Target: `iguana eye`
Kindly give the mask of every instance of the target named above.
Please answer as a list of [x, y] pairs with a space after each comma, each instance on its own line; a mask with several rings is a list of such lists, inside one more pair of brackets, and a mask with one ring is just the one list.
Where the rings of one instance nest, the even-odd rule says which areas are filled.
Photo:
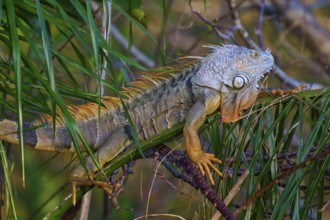
[[260, 56], [259, 52], [257, 51], [251, 51], [251, 54], [250, 54], [252, 58], [256, 58]]
[[240, 77], [241, 76], [236, 76], [233, 81], [233, 87], [237, 89], [239, 89], [243, 87], [245, 83], [245, 82], [244, 78]]

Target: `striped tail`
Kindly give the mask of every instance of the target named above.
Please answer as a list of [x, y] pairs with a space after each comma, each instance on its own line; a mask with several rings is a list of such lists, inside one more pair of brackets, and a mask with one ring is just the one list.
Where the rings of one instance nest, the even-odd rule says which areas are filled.
[[[24, 145], [32, 148], [36, 150], [50, 151], [59, 152], [67, 152], [69, 151], [74, 152], [76, 151], [71, 138], [69, 132], [64, 124], [57, 125], [55, 131], [53, 127], [45, 120], [37, 120], [32, 122], [23, 122], [23, 141]], [[0, 119], [0, 140], [17, 145], [19, 144], [18, 123], [14, 121], [6, 119]], [[79, 123], [81, 129], [86, 138], [88, 144], [93, 148], [97, 139], [98, 134], [96, 128], [90, 126], [91, 120], [88, 120], [83, 123]], [[109, 135], [105, 132], [103, 136], [107, 137]], [[81, 150], [85, 151], [85, 148], [81, 148]], [[101, 140], [101, 143], [105, 142]], [[81, 145], [80, 141], [78, 145]]]
[[[6, 142], [8, 142], [14, 144], [19, 144], [18, 127], [18, 125], [16, 121], [14, 121], [6, 119], [2, 119], [0, 122], [0, 139]], [[37, 136], [36, 129], [33, 129], [34, 126], [32, 122], [24, 122], [23, 125], [23, 140], [25, 145], [32, 147], [32, 148], [36, 146], [37, 142]]]
[[[74, 151], [74, 147], [71, 143], [71, 139], [65, 126], [61, 125], [56, 128], [55, 137], [54, 139], [54, 134], [53, 127], [46, 124], [44, 126], [39, 122], [23, 122], [23, 141], [24, 145], [32, 148], [36, 150], [50, 151], [65, 152], [70, 151]], [[0, 140], [17, 145], [19, 144], [18, 127], [18, 122], [6, 119], [0, 119]]]

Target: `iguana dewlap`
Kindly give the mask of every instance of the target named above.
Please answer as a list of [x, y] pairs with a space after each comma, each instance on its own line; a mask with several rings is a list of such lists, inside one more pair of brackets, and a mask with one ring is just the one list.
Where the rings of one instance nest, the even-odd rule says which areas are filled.
[[[206, 171], [211, 183], [214, 184], [210, 169], [221, 175], [220, 171], [212, 163], [222, 163], [213, 154], [203, 153], [197, 131], [209, 114], [219, 110], [223, 122], [232, 122], [239, 119], [243, 110], [248, 108], [254, 103], [257, 96], [259, 79], [273, 67], [274, 60], [269, 51], [261, 52], [233, 45], [224, 46], [208, 46], [213, 50], [208, 56], [200, 58], [200, 62], [184, 70], [175, 70], [149, 74], [132, 83], [127, 87], [123, 89], [123, 94], [127, 97], [124, 101], [140, 140], [144, 140], [167, 129], [180, 122], [186, 121], [183, 132], [186, 151], [190, 159], [196, 163], [203, 175]], [[118, 98], [108, 98], [103, 101], [104, 107], [102, 107], [98, 127], [98, 104], [87, 104], [79, 106], [70, 106], [69, 109], [76, 120], [88, 143], [95, 151], [95, 155], [102, 165], [111, 160], [127, 146], [132, 143], [131, 129], [121, 102]], [[33, 122], [24, 123], [24, 144], [37, 150], [58, 151], [75, 151], [68, 130], [59, 115], [54, 133], [52, 125], [52, 117], [44, 114], [40, 119]], [[16, 122], [5, 119], [0, 122], [0, 136], [3, 141], [18, 144], [17, 127]], [[82, 177], [86, 174], [82, 166], [77, 166], [71, 175], [74, 177]], [[98, 170], [89, 156], [86, 161], [90, 174]], [[46, 126], [30, 129], [44, 123]]]

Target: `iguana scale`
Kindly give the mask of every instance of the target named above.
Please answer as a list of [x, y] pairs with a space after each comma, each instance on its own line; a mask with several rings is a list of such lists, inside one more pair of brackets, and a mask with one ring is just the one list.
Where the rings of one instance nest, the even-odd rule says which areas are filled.
[[[249, 49], [233, 45], [226, 45], [222, 46], [209, 46], [213, 51], [205, 57], [200, 57], [198, 63], [184, 70], [175, 70], [149, 74], [139, 80], [133, 82], [127, 87], [123, 89], [123, 93], [127, 98], [124, 103], [132, 120], [140, 140], [144, 140], [167, 129], [180, 122], [186, 121], [183, 131], [185, 148], [190, 159], [197, 164], [202, 174], [206, 172], [210, 182], [214, 184], [210, 169], [221, 175], [221, 173], [213, 163], [222, 163], [212, 154], [203, 152], [197, 130], [204, 123], [206, 116], [218, 110], [220, 111], [222, 123], [233, 122], [239, 119], [243, 110], [247, 109], [255, 102], [258, 91], [258, 82], [265, 72], [270, 71], [274, 63], [274, 59], [268, 50], [264, 52]], [[111, 160], [125, 148], [133, 142], [130, 127], [122, 103], [119, 98], [112, 97], [104, 99], [98, 124], [98, 105], [90, 103], [78, 106], [69, 106], [69, 110], [75, 118], [90, 147], [95, 150], [95, 155], [101, 165]], [[73, 144], [68, 131], [60, 116], [57, 119], [55, 133], [53, 129], [51, 115], [44, 115], [39, 119], [32, 122], [25, 122], [23, 126], [25, 130], [23, 137], [24, 144], [37, 150], [58, 151], [75, 151]], [[15, 144], [19, 143], [17, 132], [17, 122], [5, 119], [0, 122], [0, 134], [1, 140]], [[71, 177], [83, 177], [87, 174], [82, 166], [78, 166], [74, 169]], [[96, 172], [97, 168], [90, 157], [86, 157], [86, 164], [90, 174]], [[40, 127], [41, 123], [46, 125]]]

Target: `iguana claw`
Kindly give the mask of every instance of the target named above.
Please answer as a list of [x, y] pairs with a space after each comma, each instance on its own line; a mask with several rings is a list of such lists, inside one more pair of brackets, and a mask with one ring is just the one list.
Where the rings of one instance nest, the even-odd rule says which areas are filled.
[[223, 175], [215, 166], [213, 163], [223, 164], [222, 163], [222, 161], [216, 158], [214, 154], [205, 153], [201, 151], [196, 153], [195, 152], [194, 156], [189, 157], [197, 164], [202, 175], [205, 176], [205, 170], [207, 174], [207, 176], [212, 186], [213, 184], [214, 186], [214, 180], [211, 173], [210, 168], [220, 176], [222, 177]]
[[76, 203], [76, 195], [77, 187], [86, 186], [84, 187], [91, 186], [96, 186], [102, 189], [108, 193], [112, 198], [113, 196], [113, 194], [111, 189], [109, 188], [112, 187], [114, 188], [119, 186], [116, 185], [106, 181], [96, 181], [89, 177], [77, 177], [75, 176], [70, 178], [70, 181], [72, 185], [72, 202], [75, 207]]
[[72, 202], [75, 207], [76, 203], [76, 195], [77, 187], [86, 186], [95, 186], [104, 190], [109, 196], [111, 200], [111, 202], [113, 206], [116, 210], [125, 211], [132, 211], [132, 209], [121, 208], [117, 200], [117, 195], [122, 191], [123, 191], [122, 185], [118, 183], [114, 183], [107, 181], [102, 181], [94, 180], [89, 176], [85, 176], [81, 177], [77, 176], [70, 176], [70, 181], [72, 185]]

